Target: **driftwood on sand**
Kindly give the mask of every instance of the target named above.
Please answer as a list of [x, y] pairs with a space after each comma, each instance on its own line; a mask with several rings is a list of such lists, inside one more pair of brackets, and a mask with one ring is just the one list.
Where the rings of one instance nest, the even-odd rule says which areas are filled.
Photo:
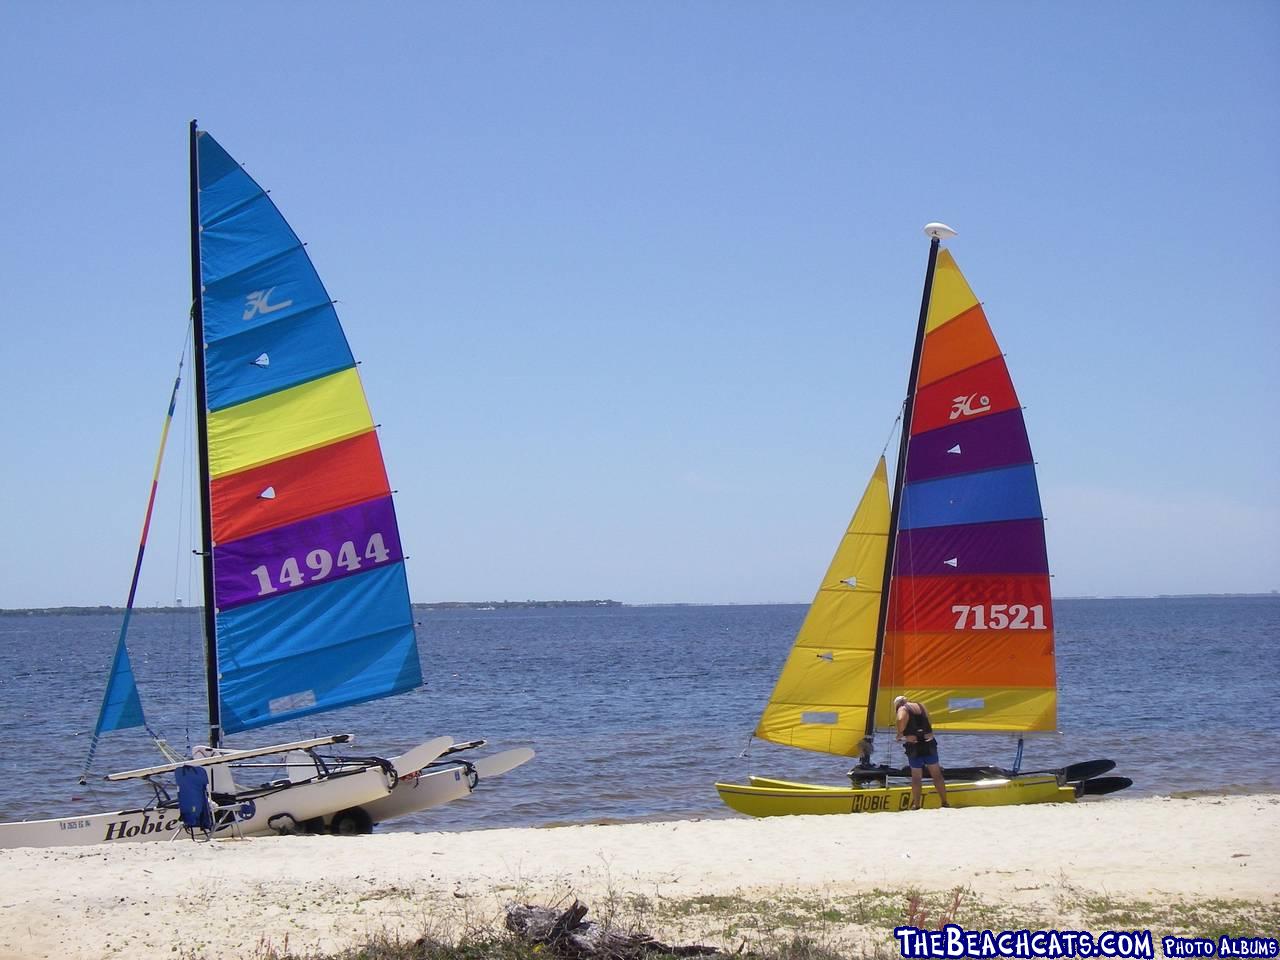
[[508, 930], [527, 941], [541, 946], [552, 956], [569, 960], [633, 960], [656, 955], [679, 956], [708, 956], [720, 954], [716, 948], [700, 945], [675, 946], [662, 943], [645, 933], [624, 932], [584, 919], [589, 907], [575, 900], [570, 907], [562, 912], [550, 907], [508, 904], [505, 924]]

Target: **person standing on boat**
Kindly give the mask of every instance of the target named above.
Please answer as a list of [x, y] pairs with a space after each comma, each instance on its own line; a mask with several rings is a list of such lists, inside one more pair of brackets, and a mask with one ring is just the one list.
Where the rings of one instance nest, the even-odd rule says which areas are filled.
[[911, 810], [918, 810], [922, 804], [922, 772], [927, 768], [943, 808], [948, 806], [945, 783], [939, 760], [938, 745], [933, 733], [927, 710], [922, 703], [909, 700], [906, 696], [897, 696], [893, 703], [896, 716], [897, 740], [903, 743], [911, 772]]

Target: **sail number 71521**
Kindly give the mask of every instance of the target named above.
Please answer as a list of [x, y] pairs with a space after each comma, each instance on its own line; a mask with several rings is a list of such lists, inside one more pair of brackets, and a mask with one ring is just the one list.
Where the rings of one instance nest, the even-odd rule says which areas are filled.
[[952, 613], [957, 616], [955, 630], [1008, 630], [1045, 629], [1043, 605], [1006, 604], [974, 605], [957, 604], [951, 607]]
[[351, 574], [361, 568], [363, 559], [376, 564], [385, 562], [391, 556], [381, 533], [375, 532], [369, 538], [361, 556], [353, 541], [349, 540], [342, 543], [335, 557], [328, 549], [318, 548], [306, 553], [304, 560], [308, 573], [304, 571], [297, 557], [292, 556], [284, 559], [275, 582], [266, 564], [256, 567], [250, 572], [257, 578], [259, 588], [258, 597], [277, 592], [281, 586], [298, 587], [308, 580], [319, 581], [329, 576], [337, 566]]

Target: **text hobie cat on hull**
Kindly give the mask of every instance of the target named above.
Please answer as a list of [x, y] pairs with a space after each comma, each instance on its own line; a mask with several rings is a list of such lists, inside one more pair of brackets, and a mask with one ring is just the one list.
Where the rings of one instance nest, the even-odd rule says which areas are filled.
[[[765, 741], [857, 759], [849, 786], [830, 787], [753, 777], [747, 784], [717, 783], [721, 798], [730, 808], [755, 816], [801, 813], [895, 812], [909, 808], [910, 787], [889, 784], [909, 770], [870, 762], [875, 730], [895, 728], [891, 701], [900, 694], [927, 706], [934, 730], [1017, 734], [1018, 758], [1011, 770], [989, 765], [947, 775], [947, 797], [954, 807], [1073, 801], [1078, 795], [1110, 792], [1130, 785], [1124, 777], [1099, 777], [1115, 765], [1104, 759], [1031, 774], [1019, 772], [1023, 734], [1055, 731], [1057, 685], [1049, 572], [1036, 473], [1020, 405], [1003, 357], [979, 302], [941, 241], [955, 234], [943, 224], [929, 224], [930, 250], [891, 495], [886, 460], [881, 456], [797, 636], [754, 734]], [[924, 790], [924, 806], [937, 805], [931, 786]]]
[[[246, 786], [247, 755], [223, 759], [224, 737], [414, 690], [422, 685], [421, 668], [394, 505], [374, 424], [352, 354], [334, 307], [302, 244], [262, 188], [194, 121], [190, 129], [192, 305], [192, 345], [201, 513], [201, 570], [204, 606], [209, 746], [202, 748], [216, 817], [212, 835], [329, 828], [345, 833], [467, 795], [480, 780], [499, 775], [533, 757], [525, 747], [474, 759], [480, 741], [431, 740], [397, 758], [328, 755], [323, 748], [350, 741], [346, 735], [258, 748], [253, 756], [279, 756], [279, 777]], [[137, 810], [0, 825], [0, 846], [162, 839], [172, 836], [178, 804], [164, 781], [181, 763], [130, 773], [156, 787], [154, 802]], [[147, 725], [125, 643], [161, 465], [158, 459], [128, 602], [88, 762], [102, 733]], [[164, 424], [161, 457], [176, 403], [178, 379]]]

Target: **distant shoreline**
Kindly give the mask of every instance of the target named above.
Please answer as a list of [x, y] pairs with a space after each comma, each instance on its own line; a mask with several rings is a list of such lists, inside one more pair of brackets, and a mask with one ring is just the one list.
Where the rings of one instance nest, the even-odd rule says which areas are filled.
[[1243, 593], [1209, 593], [1185, 594], [1129, 595], [1074, 595], [1055, 597], [1055, 600], [1171, 600], [1202, 599], [1235, 599], [1258, 598], [1280, 598], [1280, 591], [1275, 590], [1265, 592]]
[[[645, 603], [627, 603], [612, 599], [591, 599], [587, 600], [543, 600], [443, 601], [411, 604], [415, 611], [444, 611], [463, 610], [482, 611], [575, 608], [624, 608], [717, 606], [730, 607], [757, 606], [806, 606], [809, 601], [699, 602], [678, 601]], [[1056, 601], [1175, 600], [1239, 599], [1280, 599], [1280, 591], [1273, 590], [1268, 592], [1252, 593], [1163, 594], [1155, 595], [1080, 595], [1056, 597]], [[79, 616], [123, 613], [125, 609], [114, 605], [16, 608], [0, 608], [0, 617], [48, 615]], [[203, 606], [140, 606], [133, 609], [135, 614], [200, 612]]]
[[[588, 600], [531, 600], [517, 601], [505, 600], [483, 601], [444, 601], [428, 603], [414, 603], [410, 606], [416, 611], [433, 610], [475, 610], [484, 611], [506, 609], [575, 608], [626, 607], [621, 601], [609, 599], [592, 599]], [[0, 616], [66, 615], [71, 616], [110, 614], [123, 614], [124, 607], [98, 605], [25, 608], [0, 608]], [[203, 610], [203, 605], [185, 606], [138, 606], [134, 608], [134, 614], [198, 612]]]

